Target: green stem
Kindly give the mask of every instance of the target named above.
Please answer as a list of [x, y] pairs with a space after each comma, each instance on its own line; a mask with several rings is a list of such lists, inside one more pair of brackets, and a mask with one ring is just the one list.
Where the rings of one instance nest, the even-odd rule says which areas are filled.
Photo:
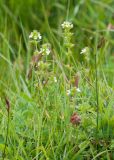
[[67, 16], [66, 18], [68, 21], [70, 7], [70, 0], [68, 0], [67, 4], [68, 2], [67, 11]]
[[97, 114], [97, 131], [98, 133], [98, 129], [99, 115], [99, 93], [98, 89], [99, 91], [98, 87], [99, 89], [98, 84], [98, 73], [97, 60], [97, 52], [95, 55], [95, 72], [96, 84], [96, 88], [95, 86], [96, 90], [96, 100]]
[[6, 150], [8, 138], [9, 128], [9, 111], [8, 113], [8, 117], [7, 126], [6, 135], [5, 146], [3, 152], [3, 157], [2, 155], [3, 159], [4, 160], [6, 155]]

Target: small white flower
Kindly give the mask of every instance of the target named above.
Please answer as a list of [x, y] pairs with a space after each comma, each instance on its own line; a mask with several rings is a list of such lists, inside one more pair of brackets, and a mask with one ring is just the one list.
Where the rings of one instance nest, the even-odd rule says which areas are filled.
[[69, 96], [71, 94], [71, 90], [67, 90], [67, 95]]
[[82, 91], [78, 88], [76, 88], [76, 91], [80, 93]]
[[49, 55], [50, 53], [50, 49], [48, 47], [46, 50], [46, 55]]
[[41, 34], [38, 32], [38, 39], [41, 40], [42, 38]]
[[51, 51], [49, 50], [51, 49], [46, 48], [48, 49], [41, 48], [40, 50], [40, 54], [41, 53], [44, 55], [49, 55]]
[[57, 83], [57, 79], [58, 78], [54, 77], [54, 82]]
[[44, 80], [43, 83], [44, 84], [47, 82]]
[[29, 36], [29, 38], [30, 40], [33, 36], [33, 32], [31, 32]]
[[86, 48], [85, 48], [81, 50], [80, 54], [82, 54], [86, 53]]
[[86, 47], [82, 49], [80, 53], [80, 54], [84, 54], [88, 52], [88, 47]]
[[71, 22], [65, 21], [64, 21], [62, 25], [61, 25], [63, 29], [72, 29], [73, 28], [73, 24]]

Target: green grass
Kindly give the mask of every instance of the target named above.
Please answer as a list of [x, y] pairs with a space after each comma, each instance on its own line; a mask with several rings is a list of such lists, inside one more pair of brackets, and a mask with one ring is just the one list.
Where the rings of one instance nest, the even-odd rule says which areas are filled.
[[[114, 159], [114, 75], [114, 35], [113, 30], [108, 32], [107, 27], [109, 23], [114, 24], [113, 10], [114, 6], [113, 0], [85, 0], [87, 1], [81, 0], [76, 1], [70, 0], [46, 0], [29, 0], [25, 1], [19, 0], [8, 0], [10, 1], [0, 0], [0, 159], [9, 160], [70, 160], [94, 160], [98, 159], [105, 160], [110, 160]], [[45, 61], [51, 65], [45, 69], [36, 71], [34, 67], [31, 79], [26, 78], [30, 66], [31, 59], [33, 55], [33, 47], [29, 42], [29, 33], [35, 29], [41, 32], [43, 39], [41, 43], [49, 42], [52, 46], [52, 51], [49, 57], [44, 57]], [[72, 42], [74, 46], [71, 50], [73, 55], [69, 58], [66, 54], [67, 50], [64, 45], [64, 39], [61, 24], [66, 20], [70, 20], [74, 25]], [[73, 97], [66, 94], [69, 87], [74, 88], [74, 78], [77, 74], [77, 72], [80, 73], [79, 87], [81, 91], [80, 93], [76, 92]], [[79, 125], [73, 125], [70, 121], [71, 116], [76, 112], [80, 116], [81, 120]], [[86, 59], [85, 56], [80, 54], [81, 50], [87, 46], [90, 48], [89, 63]], [[45, 78], [51, 80], [42, 88], [34, 86], [37, 84], [41, 84], [41, 81]], [[8, 113], [5, 97], [10, 102], [10, 109]], [[52, 81], [53, 76], [57, 76], [57, 83]], [[105, 43], [101, 45], [102, 39], [105, 39]], [[97, 56], [96, 67], [95, 64], [95, 54]], [[71, 68], [67, 66], [69, 64]]]

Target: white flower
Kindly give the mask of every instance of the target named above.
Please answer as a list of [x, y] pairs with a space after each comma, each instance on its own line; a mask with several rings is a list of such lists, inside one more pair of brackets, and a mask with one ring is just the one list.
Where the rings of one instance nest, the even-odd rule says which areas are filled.
[[41, 34], [39, 34], [41, 33], [36, 30], [34, 30], [34, 31], [30, 33], [29, 38], [35, 40], [41, 40], [42, 38]]
[[80, 53], [80, 54], [84, 54], [88, 52], [88, 47], [86, 47], [82, 49]]
[[41, 50], [40, 48], [40, 53], [42, 53], [44, 55], [49, 55], [51, 52], [51, 45], [48, 43], [44, 44], [43, 43]]
[[33, 32], [31, 32], [29, 36], [29, 38], [30, 40], [33, 36]]
[[46, 50], [46, 55], [49, 55], [50, 53], [50, 49], [48, 47]]
[[64, 21], [61, 26], [62, 26], [63, 29], [72, 29], [73, 28], [73, 24], [71, 22], [65, 21]]
[[44, 80], [43, 83], [44, 84], [47, 82]]
[[54, 82], [57, 83], [57, 79], [58, 78], [54, 77]]
[[48, 47], [47, 49], [41, 48], [40, 50], [40, 54], [41, 53], [44, 55], [49, 55], [51, 51], [50, 50]]
[[42, 38], [41, 34], [38, 32], [38, 39], [41, 40]]
[[76, 88], [76, 91], [80, 93], [82, 91], [78, 88]]
[[67, 95], [69, 96], [71, 94], [71, 90], [67, 90]]

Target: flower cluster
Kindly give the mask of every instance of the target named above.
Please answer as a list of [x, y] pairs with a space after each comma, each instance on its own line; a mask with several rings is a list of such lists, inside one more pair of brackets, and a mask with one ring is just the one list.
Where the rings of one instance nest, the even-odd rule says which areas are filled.
[[50, 84], [55, 83], [59, 82], [58, 81], [56, 76], [54, 76], [56, 75], [52, 73], [52, 74], [49, 78], [49, 82]]
[[80, 93], [81, 92], [80, 88], [72, 87], [74, 88], [68, 89], [66, 94], [69, 96], [73, 96], [76, 92]]
[[37, 55], [37, 54], [48, 55], [51, 53], [51, 45], [48, 43], [42, 44], [41, 48], [39, 44], [39, 43], [42, 38], [41, 34], [39, 34], [41, 33], [36, 30], [34, 30], [30, 33], [29, 38], [31, 43], [32, 42], [35, 47], [35, 49], [34, 54]]
[[90, 48], [86, 47], [82, 49], [80, 53], [80, 54], [84, 54], [88, 53], [89, 49]]
[[63, 33], [64, 43], [67, 49], [67, 55], [71, 55], [71, 48], [74, 46], [71, 41], [73, 33], [71, 31], [72, 27], [73, 29], [73, 24], [70, 22], [66, 21], [64, 22], [63, 22], [62, 26], [61, 24], [63, 31]]
[[51, 45], [48, 43], [44, 44], [43, 43], [41, 50], [40, 48], [40, 53], [42, 53], [42, 55], [49, 55], [51, 51]]
[[90, 56], [90, 51], [89, 47], [86, 47], [82, 49], [80, 53], [80, 54], [84, 54], [85, 59], [88, 64]]
[[68, 29], [69, 30], [73, 28], [73, 24], [71, 22], [65, 21], [64, 21], [61, 26], [62, 26], [63, 29]]
[[42, 38], [41, 34], [39, 34], [41, 33], [36, 30], [32, 30], [34, 31], [30, 33], [29, 38], [29, 39], [37, 41], [40, 41]]
[[48, 69], [46, 68], [49, 68], [50, 65], [51, 64], [43, 61], [39, 61], [37, 66], [38, 66], [39, 69], [44, 71]]

